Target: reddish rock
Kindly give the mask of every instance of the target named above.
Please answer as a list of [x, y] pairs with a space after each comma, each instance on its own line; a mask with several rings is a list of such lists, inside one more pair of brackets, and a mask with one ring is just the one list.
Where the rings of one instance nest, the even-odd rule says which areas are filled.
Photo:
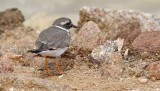
[[[158, 61], [160, 57], [159, 53], [160, 55], [160, 31], [151, 31], [149, 32], [144, 32], [139, 35], [133, 42], [132, 44], [132, 48], [131, 49], [133, 48], [132, 52], [134, 53], [135, 51], [135, 55], [139, 56], [143, 59], [152, 59], [154, 61]], [[139, 53], [139, 55], [136, 54]]]
[[92, 8], [84, 7], [80, 9], [80, 19], [78, 23], [79, 28], [81, 28], [86, 22], [91, 21], [95, 22], [99, 27], [100, 29], [103, 33], [107, 40], [115, 40], [118, 38], [124, 38], [124, 48], [126, 45], [126, 47], [130, 46], [130, 45], [133, 41], [141, 32], [150, 31], [159, 31], [160, 29], [160, 21], [159, 19], [160, 17], [158, 16], [147, 13], [142, 12], [134, 10], [112, 10], [105, 8]]
[[[117, 32], [125, 32], [129, 31], [130, 28], [132, 32], [135, 29], [139, 29], [141, 32], [153, 30], [154, 31], [160, 30], [159, 18], [160, 18], [159, 16], [148, 13], [140, 12], [142, 11], [132, 10], [113, 10], [105, 8], [100, 8], [94, 7], [88, 8], [90, 7], [82, 7], [80, 10], [80, 19], [78, 23], [79, 28], [80, 27], [84, 26], [82, 25], [88, 21], [93, 21], [98, 24], [99, 27], [102, 31], [107, 32], [106, 36], [113, 38], [119, 33]], [[109, 33], [112, 35], [108, 35], [107, 33]]]
[[17, 41], [9, 43], [8, 43], [1, 45], [2, 54], [9, 53], [14, 53], [19, 55], [23, 55], [23, 56], [27, 55], [27, 51], [32, 48], [33, 48], [33, 42], [29, 42], [26, 40], [22, 40], [24, 41]]
[[0, 73], [2, 72], [6, 73], [4, 72], [12, 72], [14, 70], [14, 66], [22, 60], [21, 58], [22, 56], [12, 53], [7, 53], [5, 54], [0, 57]]
[[11, 8], [13, 9], [7, 9], [6, 11], [0, 12], [0, 35], [3, 31], [4, 32], [5, 29], [11, 29], [16, 27], [22, 24], [24, 20], [24, 16], [22, 15], [21, 11], [16, 8]]
[[32, 67], [36, 69], [45, 69], [45, 58], [37, 56], [33, 57], [29, 56], [32, 58], [28, 59], [27, 65], [28, 64]]
[[97, 24], [91, 21], [90, 21], [86, 23], [85, 23], [81, 29], [79, 31], [77, 35], [73, 41], [73, 44], [72, 44], [76, 51], [78, 52], [83, 51], [82, 53], [85, 54], [91, 53], [92, 50], [105, 42], [105, 40], [100, 29], [99, 28]]
[[160, 46], [160, 31], [153, 31], [149, 32], [144, 32], [142, 33], [137, 37], [136, 38], [132, 44], [132, 46], [136, 49], [140, 51], [151, 51], [160, 50], [159, 48]]
[[160, 80], [160, 61], [155, 61], [157, 62], [154, 62], [148, 65], [146, 69], [148, 72], [146, 73], [147, 77], [154, 79]]

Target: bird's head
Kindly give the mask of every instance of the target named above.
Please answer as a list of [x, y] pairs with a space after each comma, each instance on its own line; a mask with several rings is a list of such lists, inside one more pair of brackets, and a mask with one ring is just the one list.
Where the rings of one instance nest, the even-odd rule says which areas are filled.
[[61, 27], [66, 29], [77, 28], [79, 28], [75, 25], [73, 25], [72, 21], [68, 18], [62, 17], [57, 19], [56, 19], [52, 25]]

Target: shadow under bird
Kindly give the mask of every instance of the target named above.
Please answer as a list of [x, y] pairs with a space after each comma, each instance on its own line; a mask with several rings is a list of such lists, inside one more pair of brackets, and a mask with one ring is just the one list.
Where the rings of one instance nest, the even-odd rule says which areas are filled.
[[61, 74], [58, 64], [60, 56], [68, 49], [71, 43], [70, 30], [72, 28], [77, 28], [77, 26], [73, 25], [70, 19], [68, 18], [63, 17], [56, 19], [52, 25], [52, 26], [42, 31], [39, 35], [35, 43], [35, 48], [32, 50], [27, 51], [38, 55], [44, 56], [45, 58], [46, 74], [49, 75], [48, 70], [47, 63], [48, 65], [47, 57], [56, 57], [56, 63], [58, 71], [58, 74]]

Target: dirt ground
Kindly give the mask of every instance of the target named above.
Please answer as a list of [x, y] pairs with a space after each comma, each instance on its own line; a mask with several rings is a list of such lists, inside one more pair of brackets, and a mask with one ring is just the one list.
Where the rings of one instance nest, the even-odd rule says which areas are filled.
[[[57, 73], [57, 69], [56, 65], [55, 60], [54, 58], [48, 58], [49, 62], [48, 63], [49, 73], [54, 74], [49, 76], [44, 73], [46, 73], [45, 68], [45, 62], [44, 57], [34, 56], [30, 53], [27, 53], [27, 50], [35, 48], [34, 47], [34, 43], [38, 35], [36, 31], [31, 28], [22, 26], [20, 26], [16, 28], [15, 29], [3, 31], [3, 33], [0, 37], [0, 42], [1, 40], [0, 47], [1, 51], [0, 52], [0, 67], [5, 69], [0, 69], [0, 91], [6, 91], [6, 89], [10, 91], [22, 91], [20, 90], [26, 91], [30, 90], [37, 91], [48, 91], [49, 87], [53, 85], [54, 89], [63, 89], [62, 91], [67, 90], [64, 88], [71, 87], [71, 90], [76, 91], [131, 91], [129, 90], [136, 91], [160, 91], [160, 80], [150, 79], [146, 77], [141, 76], [137, 77], [135, 77], [134, 73], [131, 77], [127, 72], [120, 72], [121, 70], [121, 66], [123, 65], [122, 71], [124, 67], [125, 68], [127, 69], [129, 68], [127, 64], [131, 64], [135, 62], [142, 62], [138, 60], [137, 59], [128, 61], [120, 59], [116, 59], [120, 55], [116, 55], [114, 56], [112, 61], [116, 62], [114, 63], [116, 64], [106, 64], [104, 63], [100, 65], [95, 64], [90, 62], [84, 55], [76, 54], [72, 48], [70, 48], [67, 52], [62, 55], [61, 60], [59, 63], [60, 68], [63, 74], [61, 75], [56, 75]], [[136, 63], [132, 66], [138, 65], [138, 67], [142, 67], [140, 63]], [[59, 84], [65, 84], [65, 86], [60, 88]], [[135, 67], [136, 70], [141, 70], [141, 69]], [[108, 70], [108, 73], [103, 71]], [[123, 62], [120, 64], [119, 60]], [[142, 73], [146, 69], [142, 69], [143, 70]], [[40, 85], [38, 85], [42, 83], [44, 84]], [[6, 63], [5, 65], [3, 64]], [[108, 67], [109, 69], [106, 68]]]
[[[136, 91], [159, 91], [160, 89], [160, 81], [158, 80], [148, 80], [148, 82], [144, 83], [139, 82], [138, 78], [129, 76], [119, 77], [118, 79], [110, 78], [107, 77], [100, 74], [100, 72], [99, 68], [95, 68], [91, 67], [91, 68], [84, 62], [77, 62], [77, 60], [71, 60], [74, 61], [74, 66], [69, 70], [63, 71], [67, 68], [62, 68], [64, 67], [63, 64], [70, 64], [65, 61], [69, 61], [62, 58], [62, 60], [60, 63], [60, 69], [62, 69], [62, 71], [63, 75], [57, 76], [59, 75], [53, 75], [57, 73], [57, 70], [55, 65], [53, 65], [54, 72], [53, 69], [50, 77], [45, 74], [45, 69], [44, 71], [36, 70], [30, 70], [34, 68], [32, 68], [27, 66], [22, 68], [17, 68], [17, 70], [15, 70], [13, 74], [29, 74], [37, 78], [50, 80], [56, 83], [65, 84], [69, 84], [67, 85], [71, 86], [72, 90], [77, 91], [131, 91], [129, 90]], [[50, 71], [52, 70], [50, 69], [49, 69]]]
[[[13, 43], [10, 41], [14, 41], [13, 36], [11, 36], [6, 39], [8, 42], [3, 41], [2, 43], [6, 45], [4, 49], [6, 49], [5, 52], [1, 52], [4, 53], [10, 51], [8, 52], [19, 54], [24, 56], [24, 58], [22, 59], [26, 60], [19, 63], [24, 65], [22, 66], [15, 66], [12, 73], [11, 74], [17, 75], [24, 74], [32, 75], [33, 77], [42, 79], [46, 79], [56, 83], [62, 84], [66, 84], [70, 86], [71, 86], [72, 90], [83, 91], [123, 91], [129, 90], [138, 91], [159, 91], [160, 89], [160, 81], [158, 80], [150, 79], [146, 78], [148, 81], [144, 83], [140, 82], [138, 77], [130, 76], [126, 74], [124, 74], [120, 76], [115, 78], [110, 76], [107, 74], [104, 75], [101, 69], [103, 69], [103, 65], [99, 67], [95, 64], [92, 63], [85, 59], [85, 57], [82, 57], [78, 55], [75, 58], [72, 54], [68, 53], [65, 53], [62, 57], [60, 62], [59, 63], [60, 68], [63, 74], [62, 76], [55, 75], [57, 72], [57, 70], [54, 58], [48, 58], [49, 62], [48, 64], [49, 72], [54, 75], [48, 76], [45, 73], [45, 61], [43, 57], [35, 57], [30, 53], [28, 53], [25, 51], [33, 47], [34, 42], [30, 42], [31, 40], [23, 44], [18, 44], [18, 42]], [[25, 38], [23, 40], [25, 41], [30, 38], [22, 36], [26, 34], [30, 35], [34, 33], [34, 31], [27, 30], [25, 30], [30, 32], [28, 33], [24, 33], [24, 31], [21, 31], [17, 34], [21, 34], [20, 39], [21, 37]], [[43, 64], [36, 63], [37, 60]], [[35, 36], [31, 38], [35, 38], [38, 35], [33, 35]], [[41, 68], [37, 70], [36, 66]], [[6, 73], [5, 75], [10, 75], [10, 73]], [[15, 32], [14, 36], [17, 36]], [[19, 50], [15, 49], [19, 48]], [[20, 41], [21, 39], [17, 40]]]
[[101, 75], [98, 69], [90, 68], [84, 63], [78, 64], [78, 63], [74, 65], [73, 69], [70, 70], [65, 72], [66, 73], [65, 75], [64, 73], [62, 78], [58, 78], [61, 76], [52, 76], [44, 77], [51, 80], [55, 82], [62, 83], [70, 84], [73, 88], [73, 89], [77, 89], [79, 91], [104, 91], [127, 90], [144, 91], [148, 90], [149, 91], [160, 90], [160, 81], [154, 81], [150, 80], [146, 83], [144, 83], [144, 84], [138, 81], [138, 78], [132, 77], [127, 77], [116, 79], [109, 78], [101, 76]]

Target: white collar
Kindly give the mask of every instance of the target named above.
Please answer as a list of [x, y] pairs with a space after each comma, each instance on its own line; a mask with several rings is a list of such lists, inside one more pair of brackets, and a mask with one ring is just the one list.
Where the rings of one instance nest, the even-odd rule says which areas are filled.
[[70, 32], [70, 29], [66, 29], [62, 27], [58, 26], [53, 26], [59, 28], [65, 31]]

